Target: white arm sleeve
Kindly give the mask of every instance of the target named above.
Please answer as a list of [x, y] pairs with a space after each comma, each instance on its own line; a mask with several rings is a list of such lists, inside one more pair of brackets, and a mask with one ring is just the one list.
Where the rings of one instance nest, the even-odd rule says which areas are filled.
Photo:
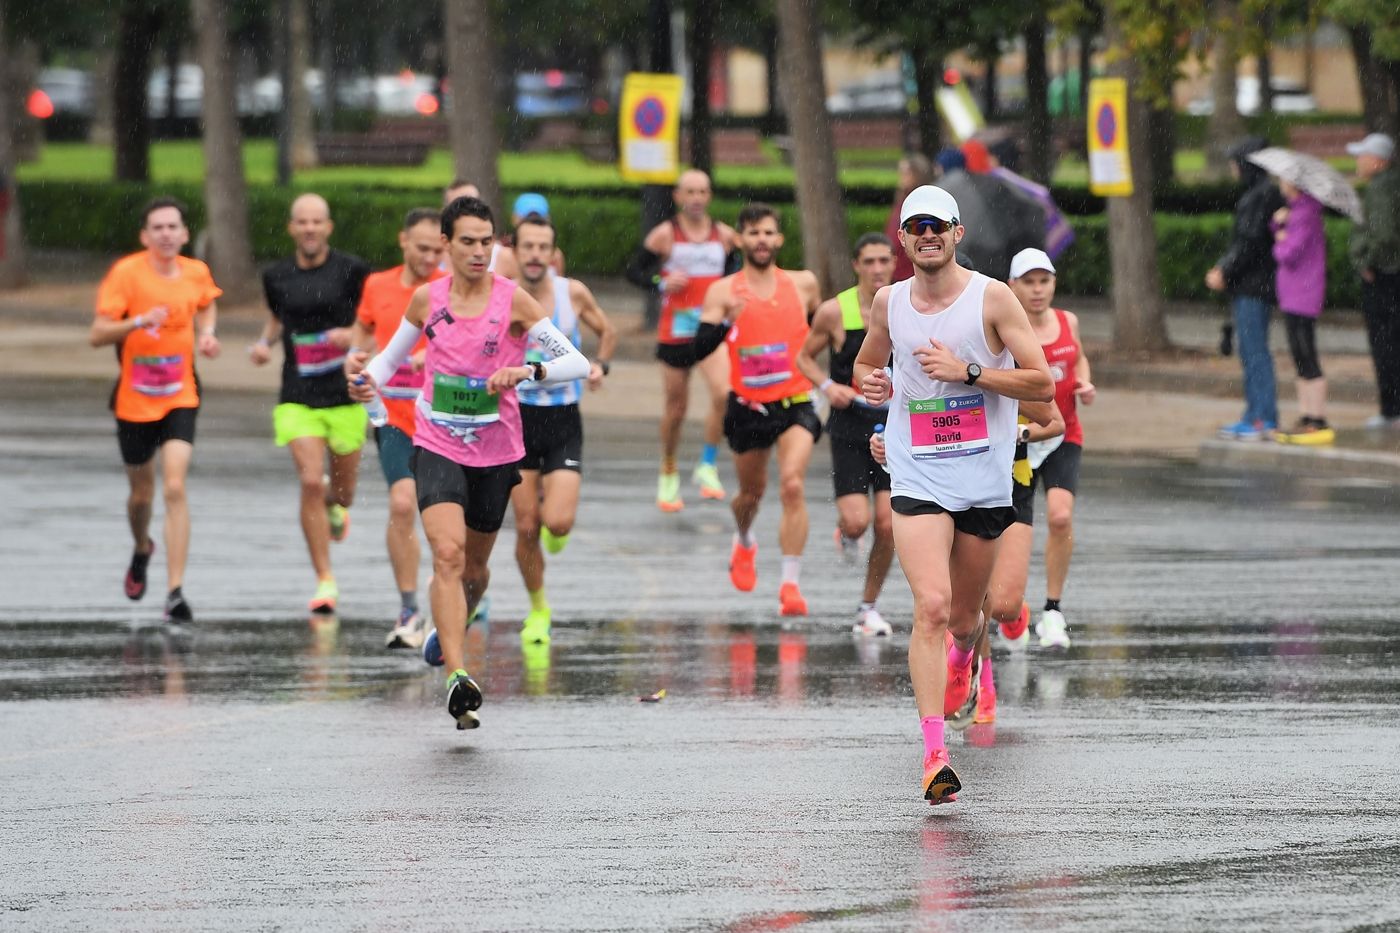
[[559, 329], [546, 317], [537, 322], [528, 330], [528, 335], [538, 343], [549, 358], [546, 368], [546, 377], [541, 381], [546, 384], [569, 381], [588, 377], [591, 368], [587, 359]]
[[382, 386], [392, 377], [400, 365], [409, 355], [422, 334], [422, 329], [415, 326], [406, 318], [401, 321], [398, 329], [385, 349], [373, 358], [364, 370], [374, 381], [375, 385]]

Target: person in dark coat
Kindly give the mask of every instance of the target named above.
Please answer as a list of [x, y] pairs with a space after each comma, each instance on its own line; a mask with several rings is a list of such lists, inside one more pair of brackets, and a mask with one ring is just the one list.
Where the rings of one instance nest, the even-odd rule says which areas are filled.
[[1279, 422], [1273, 359], [1269, 349], [1269, 319], [1276, 303], [1274, 241], [1271, 223], [1274, 214], [1285, 202], [1265, 170], [1245, 160], [1247, 156], [1269, 145], [1261, 138], [1249, 137], [1230, 149], [1231, 171], [1245, 189], [1236, 204], [1234, 226], [1228, 250], [1204, 277], [1207, 288], [1230, 295], [1244, 383], [1245, 409], [1240, 421], [1222, 428], [1221, 437], [1242, 440], [1258, 440], [1276, 430]]

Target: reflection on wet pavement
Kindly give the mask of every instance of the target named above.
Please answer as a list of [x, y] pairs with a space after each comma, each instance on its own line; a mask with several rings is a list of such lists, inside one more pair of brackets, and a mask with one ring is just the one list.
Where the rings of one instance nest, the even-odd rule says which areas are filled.
[[441, 673], [381, 645], [396, 602], [380, 550], [384, 494], [375, 463], [365, 463], [354, 535], [334, 552], [342, 583], [342, 616], [302, 615], [309, 576], [295, 523], [292, 469], [268, 443], [262, 400], [211, 399], [190, 484], [196, 531], [187, 586], [199, 622], [185, 629], [158, 625], [159, 605], [121, 600], [126, 538], [114, 444], [100, 415], [63, 398], [0, 411], [7, 495], [0, 505], [0, 785], [7, 791], [0, 850], [0, 908], [4, 929], [237, 930], [418, 928], [455, 920], [485, 929], [960, 930], [1343, 929], [1400, 925], [1400, 814], [1395, 777], [1397, 501], [1391, 489], [1207, 474], [1179, 465], [1088, 461], [1067, 607], [1075, 643], [1069, 653], [997, 656], [998, 720], [953, 739], [953, 757], [967, 787], [958, 805], [931, 811], [917, 798], [918, 738], [905, 662], [910, 597], [896, 573], [880, 605], [900, 631], [891, 640], [853, 639], [848, 629], [860, 578], [824, 546], [831, 510], [820, 457], [809, 486], [814, 523], [803, 585], [815, 614], [800, 625], [777, 624], [774, 506], [760, 514], [759, 591], [733, 593], [724, 570], [728, 524], [720, 507], [662, 517], [647, 500], [651, 425], [589, 424], [590, 465], [578, 531], [548, 573], [557, 622], [552, 645], [522, 649], [516, 632], [526, 604], [503, 532], [494, 563], [492, 620], [471, 630], [467, 657], [486, 694], [482, 730], [458, 734], [442, 709]]

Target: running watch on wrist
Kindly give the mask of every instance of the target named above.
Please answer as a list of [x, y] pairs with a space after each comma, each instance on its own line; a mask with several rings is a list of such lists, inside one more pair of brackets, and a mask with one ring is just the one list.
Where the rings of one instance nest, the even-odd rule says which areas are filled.
[[967, 376], [963, 383], [967, 385], [974, 385], [982, 373], [982, 369], [979, 364], [974, 362], [967, 364]]
[[534, 361], [526, 364], [532, 369], [532, 379], [536, 382], [542, 382], [545, 377], [545, 368], [542, 362]]
[[610, 375], [610, 362], [602, 359], [596, 361], [600, 369], [605, 377]]

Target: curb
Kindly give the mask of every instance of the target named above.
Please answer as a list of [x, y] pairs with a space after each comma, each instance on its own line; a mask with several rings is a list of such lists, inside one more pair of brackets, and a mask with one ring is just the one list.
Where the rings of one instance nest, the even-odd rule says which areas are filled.
[[1211, 438], [1201, 443], [1198, 461], [1203, 466], [1244, 470], [1264, 469], [1308, 477], [1368, 479], [1400, 484], [1400, 454], [1384, 452], [1328, 447], [1307, 448], [1264, 441], [1248, 443]]

